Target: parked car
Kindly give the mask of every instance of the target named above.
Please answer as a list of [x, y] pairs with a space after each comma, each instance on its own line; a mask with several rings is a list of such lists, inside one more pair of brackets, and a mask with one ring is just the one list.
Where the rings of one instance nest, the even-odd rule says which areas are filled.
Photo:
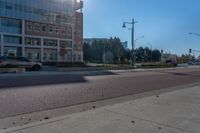
[[15, 63], [16, 61], [14, 57], [0, 57], [0, 66], [13, 65], [17, 64]]
[[196, 62], [193, 64], [197, 65], [200, 65], [200, 62]]
[[37, 71], [41, 69], [42, 68], [42, 64], [38, 62], [33, 62], [24, 57], [9, 57], [3, 56], [5, 57], [0, 57], [0, 66], [13, 65], [25, 67], [25, 68], [30, 70]]
[[189, 61], [188, 64], [189, 65], [194, 65], [194, 62], [193, 61]]

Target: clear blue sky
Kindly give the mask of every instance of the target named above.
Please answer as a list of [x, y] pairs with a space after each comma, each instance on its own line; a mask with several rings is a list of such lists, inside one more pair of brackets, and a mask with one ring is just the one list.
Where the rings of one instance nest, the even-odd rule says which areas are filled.
[[137, 42], [136, 47], [143, 46], [148, 46], [147, 42], [148, 43], [152, 43], [153, 47], [158, 49], [162, 49], [166, 52], [177, 53], [175, 54], [188, 53], [189, 48], [200, 50], [200, 37], [193, 36], [186, 34], [189, 32], [193, 32], [200, 33], [200, 0], [84, 0], [84, 37], [100, 37], [107, 38], [117, 36], [123, 41], [129, 41], [129, 48], [130, 46], [130, 35], [131, 31], [122, 28], [122, 21], [130, 21], [133, 17], [139, 22], [136, 26], [135, 33], [136, 31], [136, 38], [144, 35], [145, 38]]

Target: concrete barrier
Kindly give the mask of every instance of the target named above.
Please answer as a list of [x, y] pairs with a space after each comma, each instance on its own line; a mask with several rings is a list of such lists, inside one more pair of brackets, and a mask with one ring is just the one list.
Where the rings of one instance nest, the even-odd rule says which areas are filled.
[[0, 68], [0, 73], [22, 73], [26, 71], [25, 68]]

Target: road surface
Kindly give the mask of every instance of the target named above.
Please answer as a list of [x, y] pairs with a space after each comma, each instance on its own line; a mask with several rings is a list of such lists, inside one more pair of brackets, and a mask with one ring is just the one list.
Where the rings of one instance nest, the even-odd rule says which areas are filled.
[[200, 81], [200, 68], [186, 68], [188, 69], [162, 70], [130, 71], [131, 70], [123, 71], [116, 71], [112, 72], [110, 71], [88, 72], [70, 72], [66, 73], [56, 72], [33, 72], [21, 74], [0, 74], [0, 118], [4, 118], [38, 111], [42, 111], [52, 109], [73, 105], [95, 101], [117, 97], [122, 96], [133, 94], [140, 93], [148, 91], [161, 89], [194, 83]]

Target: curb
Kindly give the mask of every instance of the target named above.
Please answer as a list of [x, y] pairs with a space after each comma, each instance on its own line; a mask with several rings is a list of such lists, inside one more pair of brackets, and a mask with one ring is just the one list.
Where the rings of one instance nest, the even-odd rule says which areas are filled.
[[26, 71], [25, 68], [0, 68], [0, 73], [24, 73]]

